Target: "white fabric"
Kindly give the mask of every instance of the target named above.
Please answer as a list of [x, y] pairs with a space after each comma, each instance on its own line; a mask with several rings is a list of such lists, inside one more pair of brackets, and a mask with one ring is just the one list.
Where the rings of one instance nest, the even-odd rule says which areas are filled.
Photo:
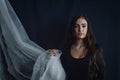
[[[47, 51], [32, 41], [30, 40], [23, 26], [15, 13], [13, 9], [9, 3], [8, 0], [0, 0], [0, 63], [0, 79], [3, 80], [8, 80], [10, 76], [8, 75], [12, 75], [17, 80], [53, 80], [64, 80], [65, 76], [65, 73], [61, 65], [59, 57], [61, 53], [57, 53], [59, 54], [56, 56], [50, 56], [48, 52], [49, 51]], [[40, 67], [41, 64], [43, 66], [41, 67]], [[38, 68], [37, 65], [39, 65], [39, 66]], [[37, 69], [37, 73], [36, 71]], [[32, 73], [33, 71], [33, 75]], [[32, 79], [31, 78], [32, 75]], [[9, 72], [6, 72], [7, 71]], [[37, 76], [38, 75], [40, 76]]]
[[59, 58], [60, 58], [61, 53], [57, 53], [57, 55], [55, 56], [50, 56], [49, 58], [49, 54], [41, 54], [38, 58], [35, 65], [34, 66], [33, 74], [31, 80], [65, 80], [65, 74], [64, 69], [63, 69]]

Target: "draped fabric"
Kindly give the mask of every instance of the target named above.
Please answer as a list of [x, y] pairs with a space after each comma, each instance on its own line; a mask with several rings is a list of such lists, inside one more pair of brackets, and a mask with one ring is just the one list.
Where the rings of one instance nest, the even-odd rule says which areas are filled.
[[65, 76], [65, 73], [63, 69], [59, 58], [61, 54], [61, 52], [57, 52], [59, 53], [55, 56], [51, 56], [49, 52], [50, 51], [47, 51], [32, 41], [30, 40], [23, 26], [15, 13], [13, 9], [7, 0], [0, 0], [0, 80], [7, 80], [11, 78], [13, 76], [14, 79], [17, 80], [54, 80], [64, 80]]
[[65, 74], [64, 70], [61, 65], [60, 58], [59, 60], [61, 53], [59, 52], [56, 56], [51, 56], [50, 58], [48, 53], [47, 55], [45, 54], [41, 54], [43, 55], [39, 56], [34, 66], [33, 73], [31, 80], [65, 80]]

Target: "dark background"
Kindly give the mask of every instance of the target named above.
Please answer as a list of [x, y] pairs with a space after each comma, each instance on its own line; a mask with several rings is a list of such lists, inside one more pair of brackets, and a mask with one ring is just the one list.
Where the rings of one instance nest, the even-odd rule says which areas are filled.
[[66, 35], [67, 30], [70, 24], [71, 19], [76, 15], [80, 15], [78, 14], [83, 13], [87, 14], [91, 22], [93, 32], [95, 36], [97, 41], [102, 47], [104, 51], [104, 56], [107, 66], [108, 79], [111, 80], [120, 80], [120, 56], [120, 50], [119, 52], [120, 46], [120, 42], [119, 44], [120, 37], [119, 32], [120, 28], [120, 5], [116, 0], [109, 1], [111, 0], [95, 0], [97, 1], [89, 0], [44, 0], [9, 0], [18, 16], [23, 25], [31, 40], [32, 40], [36, 43], [42, 47], [46, 49], [56, 48], [61, 49], [64, 43], [64, 42]]

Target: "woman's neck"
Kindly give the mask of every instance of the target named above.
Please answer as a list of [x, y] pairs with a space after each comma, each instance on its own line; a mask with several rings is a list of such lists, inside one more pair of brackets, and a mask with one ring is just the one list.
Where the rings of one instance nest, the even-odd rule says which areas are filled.
[[71, 48], [71, 56], [74, 58], [84, 58], [86, 56], [87, 52], [86, 46], [85, 45], [82, 39], [78, 40], [75, 41], [77, 42], [73, 44]]
[[83, 41], [83, 39], [77, 39], [75, 43], [72, 45], [75, 46], [77, 48], [85, 47], [85, 45]]

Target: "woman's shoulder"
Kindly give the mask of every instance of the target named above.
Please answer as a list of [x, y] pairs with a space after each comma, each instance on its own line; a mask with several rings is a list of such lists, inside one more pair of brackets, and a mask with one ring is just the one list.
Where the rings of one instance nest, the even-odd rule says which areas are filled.
[[101, 46], [97, 43], [93, 46], [95, 47], [88, 47], [88, 50], [92, 53], [97, 53], [103, 51]]

